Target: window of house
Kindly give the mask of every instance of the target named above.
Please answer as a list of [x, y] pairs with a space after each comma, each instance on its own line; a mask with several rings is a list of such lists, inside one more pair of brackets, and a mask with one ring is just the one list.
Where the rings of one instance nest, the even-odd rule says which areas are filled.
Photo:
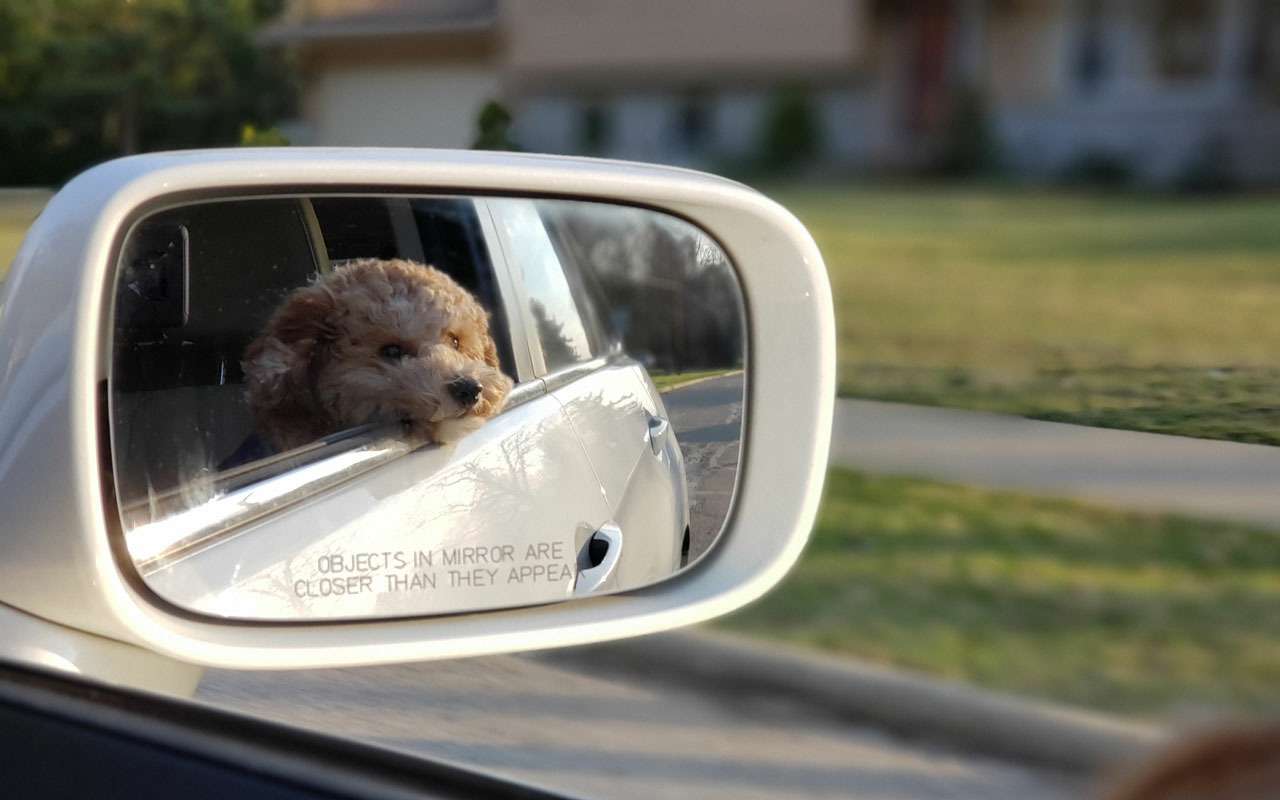
[[1217, 5], [1210, 0], [1162, 0], [1156, 5], [1155, 26], [1155, 47], [1156, 71], [1162, 78], [1181, 79], [1203, 77], [1211, 71], [1216, 55], [1217, 21]]

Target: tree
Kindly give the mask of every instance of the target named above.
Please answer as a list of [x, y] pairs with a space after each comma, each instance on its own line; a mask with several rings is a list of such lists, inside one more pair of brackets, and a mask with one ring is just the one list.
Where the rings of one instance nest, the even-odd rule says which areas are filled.
[[0, 0], [0, 184], [56, 183], [98, 161], [134, 152], [238, 143], [244, 124], [268, 128], [288, 110], [293, 95], [292, 76], [282, 53], [261, 50], [252, 39], [257, 26], [281, 9], [281, 0]]

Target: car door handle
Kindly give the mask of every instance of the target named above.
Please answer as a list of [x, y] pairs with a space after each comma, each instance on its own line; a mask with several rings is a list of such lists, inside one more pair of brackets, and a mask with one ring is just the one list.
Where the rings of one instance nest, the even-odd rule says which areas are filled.
[[592, 536], [587, 545], [587, 553], [593, 566], [579, 571], [573, 593], [576, 596], [590, 595], [599, 589], [612, 574], [620, 557], [623, 539], [621, 529], [616, 523], [610, 522], [602, 525]]
[[649, 439], [652, 450], [655, 455], [660, 454], [665, 444], [666, 437], [670, 427], [669, 421], [664, 417], [652, 416], [648, 422]]

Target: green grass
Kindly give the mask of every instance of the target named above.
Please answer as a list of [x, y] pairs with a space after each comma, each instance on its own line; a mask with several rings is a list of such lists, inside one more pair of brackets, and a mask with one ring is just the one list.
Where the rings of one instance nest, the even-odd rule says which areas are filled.
[[771, 193], [809, 225], [825, 257], [833, 284], [839, 334], [839, 389], [845, 395], [991, 410], [1103, 426], [1280, 444], [1280, 196], [1259, 196], [1212, 200], [1143, 196], [1111, 196], [998, 188], [895, 187], [798, 189], [782, 187]]
[[737, 371], [736, 369], [719, 369], [661, 374], [651, 374], [651, 379], [659, 391], [666, 391], [688, 383], [706, 378], [722, 375]]
[[0, 191], [0, 282], [4, 278], [25, 234], [26, 230], [46, 203], [50, 195], [47, 191], [35, 189], [31, 190], [7, 189]]
[[1117, 512], [1074, 502], [981, 490], [915, 479], [878, 477], [832, 469], [815, 535], [799, 565], [780, 586], [762, 600], [722, 622], [728, 628], [1003, 690], [1118, 712], [1152, 715], [1195, 709], [1280, 710], [1280, 534], [1174, 516]]

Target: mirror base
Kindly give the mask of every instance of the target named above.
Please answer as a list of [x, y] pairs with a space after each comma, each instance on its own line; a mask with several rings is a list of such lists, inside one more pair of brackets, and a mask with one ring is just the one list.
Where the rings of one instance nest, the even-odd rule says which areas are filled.
[[0, 605], [0, 659], [62, 671], [121, 686], [180, 697], [193, 697], [204, 671], [203, 667], [175, 660], [150, 651], [39, 619], [4, 605]]

